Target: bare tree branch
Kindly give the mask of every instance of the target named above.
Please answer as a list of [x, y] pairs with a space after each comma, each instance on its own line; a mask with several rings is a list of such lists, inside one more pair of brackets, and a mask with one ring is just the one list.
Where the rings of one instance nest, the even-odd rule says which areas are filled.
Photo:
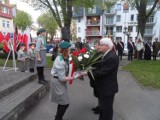
[[57, 18], [57, 15], [53, 8], [52, 7], [51, 2], [50, 4], [49, 0], [46, 0], [47, 3], [49, 8], [50, 8], [51, 11], [57, 23], [60, 28], [62, 27], [61, 18], [60, 20], [58, 16]]
[[146, 17], [148, 20], [149, 17], [153, 12], [159, 0], [155, 0], [155, 1], [151, 9]]

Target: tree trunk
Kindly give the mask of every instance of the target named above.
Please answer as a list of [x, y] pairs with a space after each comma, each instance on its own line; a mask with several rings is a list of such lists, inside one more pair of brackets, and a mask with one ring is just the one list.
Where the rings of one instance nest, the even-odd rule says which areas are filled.
[[50, 43], [52, 43], [54, 35], [55, 34], [51, 34]]
[[141, 15], [139, 13], [138, 18], [138, 34], [140, 32], [142, 36], [143, 39], [145, 31], [146, 23], [147, 19]]
[[66, 2], [66, 10], [62, 10], [63, 15], [64, 19], [64, 27], [61, 28], [62, 40], [69, 42], [70, 42], [71, 36], [70, 28], [71, 24], [72, 16], [72, 0], [66, 0], [65, 4]]

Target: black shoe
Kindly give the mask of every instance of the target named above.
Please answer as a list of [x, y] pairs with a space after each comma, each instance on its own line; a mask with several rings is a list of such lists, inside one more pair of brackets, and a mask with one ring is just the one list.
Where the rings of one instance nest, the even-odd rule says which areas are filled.
[[44, 81], [40, 80], [37, 82], [40, 84], [46, 84]]
[[93, 110], [91, 111], [95, 111], [99, 109], [99, 106], [96, 107], [91, 109]]
[[100, 114], [100, 109], [98, 109], [94, 111], [94, 114]]
[[42, 81], [45, 83], [47, 83], [50, 82], [44, 79]]

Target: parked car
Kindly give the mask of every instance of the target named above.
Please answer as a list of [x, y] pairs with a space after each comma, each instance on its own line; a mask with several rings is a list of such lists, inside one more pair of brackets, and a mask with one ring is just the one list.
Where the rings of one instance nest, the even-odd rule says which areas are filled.
[[123, 53], [124, 56], [127, 56], [128, 54], [128, 49], [126, 48], [124, 48]]
[[52, 49], [53, 51], [54, 45], [55, 44], [47, 44], [46, 47], [46, 51], [48, 54], [51, 50], [49, 49]]

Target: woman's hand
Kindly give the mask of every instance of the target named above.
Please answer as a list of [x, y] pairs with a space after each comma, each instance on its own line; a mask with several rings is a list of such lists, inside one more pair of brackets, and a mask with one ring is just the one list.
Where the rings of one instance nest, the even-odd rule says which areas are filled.
[[87, 71], [82, 71], [81, 74], [83, 76], [87, 76]]
[[42, 61], [41, 60], [40, 56], [39, 58], [37, 58], [38, 61]]

